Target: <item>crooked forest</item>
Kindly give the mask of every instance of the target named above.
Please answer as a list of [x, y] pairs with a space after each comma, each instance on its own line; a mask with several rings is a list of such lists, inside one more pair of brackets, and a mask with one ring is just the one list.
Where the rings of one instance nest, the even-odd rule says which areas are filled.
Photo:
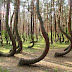
[[72, 0], [0, 0], [0, 72], [72, 72]]

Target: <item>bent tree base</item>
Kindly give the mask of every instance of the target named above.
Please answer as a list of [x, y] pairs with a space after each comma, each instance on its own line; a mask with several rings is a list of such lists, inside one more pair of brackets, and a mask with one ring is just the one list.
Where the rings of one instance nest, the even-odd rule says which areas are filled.
[[42, 18], [39, 11], [39, 0], [37, 0], [37, 10], [38, 20], [39, 18], [41, 28], [42, 34], [45, 40], [46, 45], [45, 49], [42, 54], [38, 57], [31, 59], [25, 59], [21, 58], [18, 65], [22, 66], [23, 65], [28, 65], [33, 64], [42, 60], [47, 54], [49, 50], [49, 39], [48, 35], [45, 31], [44, 26], [43, 28], [43, 23]]
[[8, 22], [9, 18], [8, 20], [9, 12], [9, 6], [10, 2], [11, 1], [7, 0], [7, 7], [6, 11], [7, 9], [6, 14], [6, 25], [7, 31], [9, 35], [10, 39], [12, 42], [13, 48], [11, 52], [10, 53], [6, 53], [0, 52], [0, 56], [11, 57], [9, 56], [14, 56], [14, 55], [16, 52], [16, 43], [12, 33], [8, 24]]
[[34, 42], [33, 40], [32, 46], [28, 46], [28, 48], [32, 48], [34, 46]]
[[72, 1], [71, 3], [72, 0], [69, 0], [69, 5], [70, 3], [69, 8], [69, 18], [68, 25], [68, 29], [70, 36], [66, 33], [64, 32], [60, 25], [60, 19], [61, 9], [61, 5], [62, 1], [60, 0], [60, 6], [59, 11], [58, 24], [59, 27], [61, 32], [70, 40], [70, 47], [68, 46], [69, 47], [64, 50], [67, 50], [62, 53], [57, 52], [55, 53], [55, 57], [63, 56], [67, 54], [71, 51], [72, 47], [72, 32], [70, 26], [71, 28], [71, 5]]
[[32, 46], [28, 46], [28, 48], [32, 48], [34, 45], [34, 44], [38, 42], [38, 38], [37, 41], [33, 41], [29, 43], [31, 44], [32, 42]]
[[68, 47], [64, 49], [64, 51], [68, 50], [70, 48], [70, 44]]
[[58, 57], [63, 56], [67, 54], [71, 51], [72, 47], [72, 42], [71, 45], [68, 46], [70, 46], [65, 52], [61, 53], [56, 52], [55, 55], [55, 57]]
[[34, 41], [33, 32], [31, 35], [32, 42], [32, 46], [28, 46], [28, 48], [32, 48], [34, 45]]

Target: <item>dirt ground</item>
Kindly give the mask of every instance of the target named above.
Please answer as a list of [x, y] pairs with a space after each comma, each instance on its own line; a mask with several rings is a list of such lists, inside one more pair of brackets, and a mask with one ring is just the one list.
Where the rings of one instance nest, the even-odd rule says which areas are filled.
[[62, 52], [63, 49], [50, 49], [49, 52], [45, 58], [41, 61], [35, 64], [28, 66], [21, 66], [23, 67], [18, 66], [18, 61], [19, 63], [20, 58], [32, 58], [37, 56], [41, 54], [41, 51], [40, 51], [37, 53], [28, 54], [26, 53], [21, 54], [17, 54], [13, 57], [0, 57], [0, 67], [3, 69], [7, 69], [11, 72], [72, 72], [72, 52], [71, 52], [65, 56], [63, 57], [54, 57], [55, 52], [60, 51]]

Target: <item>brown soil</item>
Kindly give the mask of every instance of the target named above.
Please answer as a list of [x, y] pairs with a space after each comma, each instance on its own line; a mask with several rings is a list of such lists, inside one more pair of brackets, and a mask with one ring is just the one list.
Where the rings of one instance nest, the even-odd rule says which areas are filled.
[[71, 52], [65, 56], [63, 57], [54, 57], [55, 52], [59, 51], [60, 50], [60, 51], [64, 49], [51, 49], [50, 48], [48, 55], [41, 61], [35, 64], [27, 66], [21, 66], [23, 67], [18, 66], [18, 61], [19, 63], [20, 58], [32, 58], [37, 56], [41, 54], [42, 51], [39, 51], [37, 54], [37, 52], [30, 54], [25, 53], [19, 54], [17, 54], [13, 57], [0, 57], [0, 67], [3, 69], [7, 69], [11, 72], [72, 72], [72, 53]]

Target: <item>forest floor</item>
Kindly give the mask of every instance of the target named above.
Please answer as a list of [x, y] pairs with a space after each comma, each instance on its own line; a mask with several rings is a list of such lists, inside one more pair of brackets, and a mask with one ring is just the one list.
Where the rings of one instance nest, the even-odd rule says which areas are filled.
[[63, 57], [54, 57], [55, 52], [59, 51], [63, 52], [60, 50], [63, 50], [63, 48], [60, 49], [56, 48], [58, 49], [54, 48], [56, 49], [50, 49], [49, 52], [45, 58], [41, 61], [35, 64], [27, 66], [21, 66], [23, 67], [19, 66], [18, 67], [18, 63], [21, 57], [22, 58], [32, 58], [37, 56], [41, 54], [42, 53], [41, 49], [39, 52], [35, 52], [30, 54], [27, 53], [17, 54], [13, 57], [0, 57], [0, 65], [1, 69], [6, 69], [10, 72], [72, 72], [72, 52], [71, 52], [65, 56]]

